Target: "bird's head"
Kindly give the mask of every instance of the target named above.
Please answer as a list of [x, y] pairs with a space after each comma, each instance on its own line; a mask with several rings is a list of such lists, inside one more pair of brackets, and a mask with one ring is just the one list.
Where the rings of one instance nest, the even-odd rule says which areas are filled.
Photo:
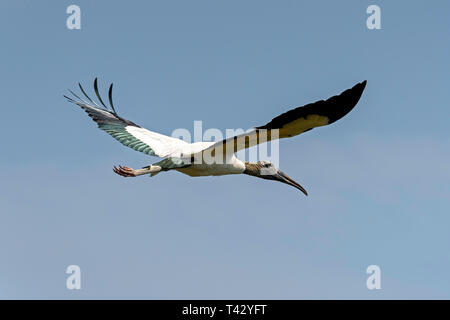
[[279, 181], [286, 184], [290, 185], [298, 189], [303, 192], [306, 196], [308, 195], [306, 190], [299, 184], [283, 172], [275, 167], [274, 164], [268, 161], [260, 161], [253, 163], [245, 162], [245, 169], [243, 173], [265, 179]]

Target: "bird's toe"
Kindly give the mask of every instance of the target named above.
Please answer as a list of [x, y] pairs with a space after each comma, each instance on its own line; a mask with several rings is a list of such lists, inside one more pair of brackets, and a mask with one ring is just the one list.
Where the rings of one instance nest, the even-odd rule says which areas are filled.
[[120, 166], [119, 164], [119, 168], [115, 167], [114, 165], [113, 170], [113, 171], [117, 174], [124, 177], [134, 177], [136, 176], [135, 171], [134, 169], [124, 166]]

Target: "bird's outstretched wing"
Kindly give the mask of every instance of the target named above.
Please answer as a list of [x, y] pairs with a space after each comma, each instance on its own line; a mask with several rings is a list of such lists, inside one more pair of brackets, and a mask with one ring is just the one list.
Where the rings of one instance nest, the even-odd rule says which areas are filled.
[[126, 146], [149, 155], [161, 157], [179, 157], [185, 147], [190, 144], [182, 140], [147, 130], [134, 123], [119, 116], [114, 107], [112, 99], [112, 83], [109, 88], [108, 95], [111, 110], [106, 106], [100, 96], [97, 83], [97, 78], [94, 79], [94, 90], [99, 102], [103, 107], [98, 104], [87, 95], [80, 83], [79, 87], [83, 95], [86, 97], [87, 101], [82, 98], [69, 89], [74, 98], [63, 95], [69, 101], [77, 105], [87, 112], [90, 117], [97, 123], [99, 128], [105, 131], [117, 140]]
[[322, 100], [299, 107], [286, 112], [274, 118], [266, 124], [255, 128], [245, 133], [219, 141], [202, 151], [216, 152], [217, 151], [229, 153], [234, 152], [260, 144], [271, 140], [292, 137], [320, 126], [324, 126], [332, 123], [340, 119], [350, 112], [358, 102], [363, 92], [366, 85], [366, 80], [337, 95], [326, 100]]

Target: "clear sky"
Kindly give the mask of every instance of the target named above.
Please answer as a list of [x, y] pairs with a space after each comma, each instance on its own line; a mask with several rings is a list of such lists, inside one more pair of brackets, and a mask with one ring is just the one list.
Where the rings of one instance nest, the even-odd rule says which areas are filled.
[[[449, 107], [450, 5], [448, 1], [151, 1], [40, 1], [6, 0], [0, 2], [1, 58], [0, 70], [2, 155], [0, 161], [0, 298], [342, 298], [450, 298], [450, 147]], [[341, 121], [280, 142], [280, 168], [307, 188], [309, 197], [286, 185], [245, 176], [191, 178], [176, 172], [162, 173], [152, 178], [125, 179], [114, 174], [111, 166], [121, 164], [139, 168], [159, 160], [124, 147], [95, 126], [85, 113], [65, 101], [62, 95], [80, 81], [89, 89], [96, 75], [103, 90], [110, 81], [115, 83], [115, 105], [122, 116], [155, 131], [170, 134], [176, 128], [193, 129], [193, 120], [202, 120], [204, 129], [246, 128], [263, 124], [285, 110], [336, 94], [367, 78], [367, 88], [357, 107]], [[82, 290], [66, 290], [66, 269], [70, 265], [80, 265]], [[381, 268], [381, 290], [366, 289], [366, 268], [373, 263]], [[381, 7], [381, 30], [368, 30], [366, 8], [372, 3]], [[73, 3], [81, 7], [81, 30], [68, 30], [66, 8]]]

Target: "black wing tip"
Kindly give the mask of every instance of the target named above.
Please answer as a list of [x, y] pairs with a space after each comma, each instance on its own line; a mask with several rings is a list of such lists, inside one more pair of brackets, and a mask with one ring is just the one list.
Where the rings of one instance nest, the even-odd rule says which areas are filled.
[[270, 122], [262, 126], [256, 127], [256, 129], [280, 129], [286, 124], [296, 119], [307, 116], [309, 114], [316, 114], [328, 117], [329, 121], [328, 124], [331, 124], [347, 115], [358, 103], [367, 84], [367, 80], [365, 80], [356, 84], [352, 87], [344, 91], [337, 95], [331, 97], [326, 100], [320, 100], [288, 111], [271, 120]]
[[338, 101], [338, 104], [341, 105], [341, 108], [334, 108], [329, 110], [330, 114], [329, 115], [329, 124], [333, 123], [347, 115], [358, 103], [363, 93], [367, 83], [367, 79], [363, 81], [358, 83], [351, 88], [347, 90], [336, 96], [329, 98], [326, 102], [332, 101], [333, 100]]
[[364, 90], [367, 84], [367, 80], [365, 80], [355, 85], [354, 87], [358, 87], [356, 86], [360, 87], [361, 92]]
[[[67, 100], [74, 103], [79, 102], [95, 108], [99, 108], [101, 109], [105, 108], [104, 110], [112, 113], [117, 116], [117, 113], [114, 106], [112, 96], [113, 83], [110, 84], [108, 92], [108, 98], [111, 110], [107, 107], [103, 101], [99, 92], [98, 85], [98, 77], [94, 77], [94, 90], [95, 94], [103, 108], [94, 101], [89, 96], [84, 89], [80, 82], [77, 83], [83, 95], [87, 98], [88, 102], [84, 100], [70, 89], [66, 89], [75, 97], [73, 98], [69, 97], [65, 95], [63, 95]], [[79, 99], [77, 100], [74, 99]]]
[[358, 102], [364, 91], [367, 84], [367, 80], [365, 80], [363, 81], [358, 83], [351, 88], [347, 90], [340, 94], [342, 95], [346, 92], [350, 93], [354, 98], [357, 98], [355, 104]]
[[365, 80], [363, 81], [358, 83], [350, 89], [346, 91], [352, 91], [350, 92], [355, 93], [355, 96], [358, 96], [358, 101], [361, 96], [363, 92], [364, 91], [367, 84], [367, 80]]
[[352, 107], [353, 108], [359, 101], [364, 91], [367, 84], [367, 80], [365, 80], [357, 84], [351, 89], [350, 90], [355, 99], [354, 104]]
[[101, 98], [98, 88], [98, 79], [99, 78], [95, 77], [94, 82], [94, 90], [97, 97], [99, 101], [103, 107], [98, 104], [86, 94], [86, 92], [83, 88], [80, 83], [78, 83], [81, 91], [85, 95], [89, 102], [82, 99], [75, 93], [69, 89], [68, 90], [75, 98], [65, 95], [63, 95], [68, 101], [77, 105], [84, 109], [97, 123], [101, 119], [96, 116], [91, 116], [92, 112], [98, 112], [99, 109], [110, 114], [117, 120], [127, 125], [131, 125], [133, 126], [140, 127], [140, 126], [131, 121], [130, 121], [119, 116], [116, 111], [113, 102], [112, 95], [113, 83], [110, 84], [108, 92], [108, 97], [110, 105], [112, 110], [108, 109]]

